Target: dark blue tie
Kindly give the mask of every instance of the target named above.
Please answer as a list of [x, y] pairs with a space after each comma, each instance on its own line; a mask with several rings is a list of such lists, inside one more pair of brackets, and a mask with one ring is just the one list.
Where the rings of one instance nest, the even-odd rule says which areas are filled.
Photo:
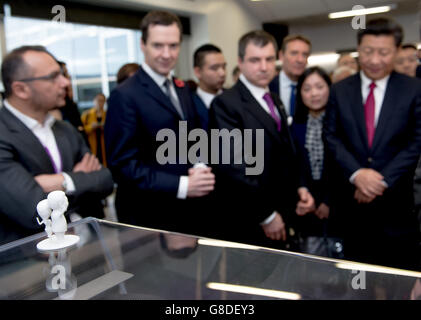
[[293, 117], [295, 113], [296, 94], [296, 84], [291, 84], [291, 88], [290, 103], [290, 116], [292, 116]]

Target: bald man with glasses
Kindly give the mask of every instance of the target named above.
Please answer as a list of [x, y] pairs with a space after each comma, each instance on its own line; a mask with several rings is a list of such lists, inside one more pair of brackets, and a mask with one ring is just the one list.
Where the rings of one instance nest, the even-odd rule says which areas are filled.
[[0, 195], [0, 245], [42, 230], [36, 221], [36, 206], [39, 201], [46, 198], [47, 193], [56, 190], [65, 191], [70, 202], [68, 213], [77, 213], [82, 216], [90, 216], [103, 217], [103, 211], [101, 200], [112, 192], [113, 184], [111, 173], [100, 165], [97, 159], [89, 153], [89, 149], [76, 129], [68, 123], [55, 120], [48, 112], [65, 104], [66, 87], [71, 83], [63, 74], [62, 70], [56, 60], [43, 46], [24, 46], [11, 51], [3, 60], [1, 71], [5, 94], [4, 106], [0, 111]]

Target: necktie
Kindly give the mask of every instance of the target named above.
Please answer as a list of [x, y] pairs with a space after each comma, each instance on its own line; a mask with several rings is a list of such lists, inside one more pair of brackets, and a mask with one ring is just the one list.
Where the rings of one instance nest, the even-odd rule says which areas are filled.
[[275, 105], [269, 92], [268, 92], [264, 94], [263, 98], [267, 104], [269, 108], [272, 117], [275, 121], [277, 126], [277, 131], [280, 132], [281, 130], [281, 123], [280, 119], [275, 112]]
[[164, 86], [166, 90], [166, 94], [175, 108], [179, 115], [180, 115], [181, 119], [184, 119], [184, 115], [180, 104], [177, 98], [178, 97], [175, 97], [171, 90], [171, 86], [170, 81], [169, 79], [166, 79], [164, 83]]
[[373, 81], [368, 88], [371, 88], [364, 106], [367, 136], [368, 140], [368, 144], [369, 148], [371, 148], [374, 136], [375, 130], [375, 105], [374, 90], [376, 86], [376, 85]]
[[293, 117], [295, 113], [296, 94], [296, 84], [291, 84], [291, 88], [290, 103], [290, 116], [292, 116]]

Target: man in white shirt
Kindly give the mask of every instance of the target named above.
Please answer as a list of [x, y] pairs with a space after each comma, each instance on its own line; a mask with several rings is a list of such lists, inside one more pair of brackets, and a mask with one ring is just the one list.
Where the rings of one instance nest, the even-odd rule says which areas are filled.
[[196, 91], [193, 95], [195, 106], [201, 119], [202, 127], [206, 131], [208, 127], [208, 111], [211, 105], [212, 100], [219, 94], [221, 94], [226, 77], [226, 62], [222, 51], [217, 47], [211, 44], [204, 44], [195, 51], [193, 58], [194, 62], [194, 73], [198, 80], [198, 87]]
[[[182, 26], [178, 17], [170, 13], [161, 11], [152, 11], [143, 18], [141, 25], [142, 35], [141, 46], [145, 59], [138, 71], [112, 92], [108, 101], [107, 117], [104, 131], [108, 164], [118, 185], [116, 200], [116, 207], [119, 220], [127, 223], [172, 231], [200, 234], [199, 226], [203, 224], [204, 219], [198, 220], [196, 214], [201, 214], [200, 206], [194, 211], [195, 198], [200, 198], [212, 192], [215, 181], [210, 168], [197, 169], [182, 158], [187, 158], [187, 149], [177, 149], [177, 158], [165, 164], [159, 163], [157, 156], [160, 145], [156, 134], [162, 129], [172, 130], [181, 146], [188, 145], [187, 136], [189, 131], [200, 127], [199, 119], [192, 100], [191, 94], [184, 82], [171, 76], [171, 72], [178, 60], [182, 35]], [[179, 130], [180, 121], [186, 121], [187, 131], [184, 141]]]
[[7, 242], [39, 230], [40, 226], [36, 222], [36, 204], [44, 199], [49, 192], [56, 190], [66, 191], [70, 204], [68, 212], [76, 212], [81, 215], [103, 217], [102, 205], [100, 201], [113, 191], [113, 183], [111, 175], [107, 168], [102, 168], [97, 159], [91, 154], [82, 137], [72, 126], [65, 122], [56, 120], [49, 114], [50, 110], [65, 105], [65, 91], [69, 83], [55, 59], [43, 46], [26, 46], [15, 49], [6, 56], [2, 64], [2, 76], [5, 92], [4, 106], [0, 111], [0, 187], [0, 242]]
[[421, 81], [393, 72], [394, 61], [403, 37], [403, 30], [395, 21], [385, 18], [377, 18], [367, 22], [366, 27], [358, 33], [358, 45], [360, 72], [336, 84], [332, 88], [326, 116], [325, 133], [328, 149], [334, 156], [338, 165], [337, 172], [334, 176], [337, 181], [337, 195], [332, 197], [336, 202], [333, 206], [343, 218], [345, 235], [344, 252], [347, 259], [402, 268], [419, 269], [419, 225], [414, 212], [413, 178], [421, 150]]
[[[260, 175], [246, 175], [245, 170], [247, 166], [245, 159], [241, 164], [235, 163], [225, 164], [221, 161], [215, 168], [217, 183], [215, 194], [218, 204], [218, 212], [221, 216], [221, 229], [225, 228], [224, 239], [279, 248], [283, 247], [288, 236], [286, 224], [292, 211], [303, 215], [314, 208], [314, 200], [306, 188], [300, 188], [299, 169], [295, 149], [290, 134], [285, 113], [278, 98], [269, 92], [268, 86], [275, 73], [276, 51], [276, 41], [271, 35], [263, 31], [253, 31], [243, 36], [239, 42], [239, 65], [241, 72], [239, 80], [234, 86], [215, 98], [210, 109], [209, 128], [234, 130], [238, 129], [243, 130], [252, 129], [252, 142], [256, 140], [257, 128], [264, 132], [264, 141], [256, 141], [263, 144], [264, 152], [264, 169]], [[229, 147], [232, 155], [236, 146], [229, 142]], [[251, 156], [244, 153], [244, 158]]]
[[282, 61], [282, 69], [278, 76], [273, 79], [269, 85], [270, 91], [278, 94], [284, 106], [288, 116], [292, 119], [295, 114], [296, 92], [296, 87], [298, 79], [305, 70], [311, 51], [311, 42], [305, 37], [301, 35], [289, 35], [283, 39], [281, 50], [279, 52], [279, 60]]

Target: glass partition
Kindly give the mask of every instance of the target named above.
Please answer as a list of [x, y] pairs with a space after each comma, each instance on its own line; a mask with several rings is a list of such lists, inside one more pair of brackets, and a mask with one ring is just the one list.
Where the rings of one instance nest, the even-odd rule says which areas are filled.
[[285, 251], [281, 251], [252, 246], [148, 229], [88, 218], [69, 225], [68, 233], [80, 235], [80, 241], [73, 247], [61, 251], [39, 252], [35, 245], [46, 237], [45, 232], [0, 247], [0, 299], [121, 299], [194, 300], [198, 299], [227, 300], [250, 300], [283, 299], [291, 300], [330, 299], [338, 300], [349, 299], [365, 300], [378, 299], [420, 299], [420, 281], [421, 273], [332, 259], [328, 259]]

